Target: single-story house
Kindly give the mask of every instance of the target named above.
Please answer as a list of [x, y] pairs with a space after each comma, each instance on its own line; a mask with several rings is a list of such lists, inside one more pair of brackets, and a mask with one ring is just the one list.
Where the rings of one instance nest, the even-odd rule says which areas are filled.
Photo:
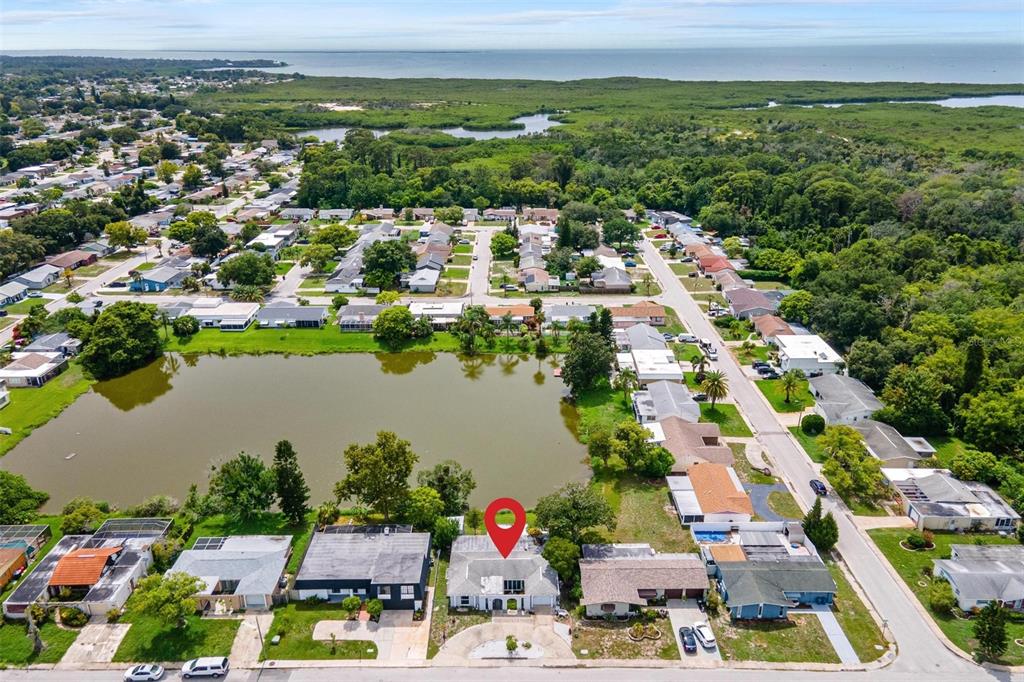
[[412, 301], [409, 306], [410, 311], [415, 319], [424, 317], [428, 318], [435, 329], [446, 329], [461, 317], [464, 305], [463, 301], [454, 301], [432, 302]]
[[75, 269], [93, 263], [98, 259], [98, 255], [93, 252], [79, 249], [70, 251], [52, 256], [47, 259], [47, 263], [62, 270], [67, 269]]
[[697, 554], [657, 553], [648, 544], [625, 545], [584, 545], [580, 565], [582, 594], [581, 602], [590, 618], [610, 615], [623, 616], [650, 604], [651, 600], [694, 598], [704, 598], [708, 587], [708, 578], [704, 565]]
[[483, 210], [483, 219], [486, 221], [502, 221], [511, 223], [515, 221], [517, 213], [514, 208], [505, 208], [495, 209], [489, 208]]
[[559, 209], [555, 208], [546, 208], [524, 207], [522, 211], [523, 220], [527, 222], [549, 222], [553, 223], [557, 221], [559, 216]]
[[12, 280], [0, 286], [0, 306], [4, 306], [12, 304], [24, 299], [27, 295], [28, 291], [28, 287], [24, 284], [20, 282]]
[[23, 352], [30, 353], [59, 353], [69, 357], [79, 354], [82, 344], [81, 340], [73, 337], [70, 334], [62, 332], [44, 335], [36, 338], [28, 345], [23, 348]]
[[560, 278], [550, 275], [545, 269], [538, 267], [528, 267], [520, 270], [519, 275], [520, 282], [528, 292], [538, 292], [557, 291], [560, 286]]
[[531, 611], [539, 607], [555, 607], [558, 601], [559, 585], [557, 573], [541, 555], [541, 549], [533, 539], [524, 534], [507, 558], [503, 558], [487, 535], [461, 535], [453, 543], [447, 574], [449, 609], [470, 608], [479, 610], [506, 611], [520, 610]]
[[724, 562], [718, 563], [720, 593], [731, 618], [741, 620], [787, 619], [789, 609], [803, 605], [831, 605], [837, 588], [829, 569], [815, 556], [804, 560], [771, 560]]
[[695, 465], [705, 463], [717, 464], [731, 467], [734, 463], [734, 456], [732, 450], [722, 439], [718, 425], [713, 423], [696, 423], [677, 416], [672, 416], [644, 425], [654, 433], [654, 441], [671, 453], [676, 460], [671, 473], [686, 473]]
[[739, 523], [705, 522], [690, 524], [690, 533], [700, 548], [700, 554], [708, 569], [708, 575], [718, 576], [718, 563], [773, 560], [778, 561], [795, 561], [820, 560], [818, 550], [804, 533], [801, 520], [768, 522], [758, 521]]
[[809, 390], [816, 400], [813, 410], [830, 425], [842, 424], [849, 425], [870, 419], [873, 414], [883, 406], [868, 386], [859, 380], [840, 373], [830, 373], [809, 379]]
[[782, 335], [795, 335], [793, 329], [781, 318], [775, 315], [760, 315], [751, 318], [756, 331], [765, 343], [774, 344], [777, 336]]
[[672, 350], [664, 349], [662, 350], [634, 350], [629, 353], [616, 353], [616, 361], [620, 370], [630, 368], [635, 372], [641, 388], [646, 387], [649, 383], [657, 381], [670, 381], [684, 383], [684, 373]]
[[784, 372], [798, 368], [806, 374], [829, 373], [837, 372], [844, 363], [843, 358], [818, 335], [793, 335], [777, 334], [774, 339], [779, 351], [779, 366]]
[[609, 306], [614, 328], [627, 328], [637, 324], [642, 323], [653, 326], [664, 326], [666, 322], [666, 310], [664, 306], [650, 301], [643, 301], [631, 306]]
[[750, 288], [750, 284], [732, 269], [721, 270], [712, 274], [712, 279], [719, 290], [723, 292], [728, 292], [737, 289], [743, 289]]
[[113, 246], [111, 246], [107, 238], [101, 238], [96, 240], [84, 243], [80, 247], [81, 250], [93, 253], [102, 258], [111, 254], [116, 250]]
[[29, 271], [16, 276], [13, 281], [18, 282], [33, 290], [41, 290], [54, 283], [61, 277], [62, 269], [49, 264], [43, 264]]
[[933, 576], [946, 580], [950, 583], [959, 607], [966, 612], [983, 607], [994, 601], [1013, 611], [1024, 612], [1024, 545], [978, 545], [956, 544], [951, 546], [951, 559], [933, 560]]
[[883, 477], [899, 494], [904, 511], [920, 530], [947, 531], [998, 531], [1013, 533], [1020, 521], [1020, 515], [995, 491], [983, 483], [959, 481], [948, 470], [912, 468], [882, 468]]
[[328, 316], [327, 306], [301, 306], [283, 302], [275, 302], [262, 307], [256, 315], [257, 324], [261, 328], [281, 328], [285, 327], [308, 328], [322, 328], [326, 323]]
[[359, 305], [352, 304], [338, 307], [337, 320], [341, 331], [372, 331], [373, 323], [377, 317], [387, 306], [374, 304]]
[[668, 476], [667, 481], [672, 499], [682, 524], [687, 525], [691, 523], [707, 521], [718, 521], [735, 523], [749, 521], [754, 513], [751, 501], [732, 467], [714, 463], [698, 463], [688, 468], [687, 476]]
[[734, 288], [725, 291], [724, 295], [729, 305], [728, 308], [732, 316], [741, 319], [748, 319], [752, 317], [771, 314], [777, 310], [777, 303], [758, 290], [751, 288]]
[[186, 314], [196, 318], [202, 327], [207, 328], [217, 327], [222, 331], [245, 331], [255, 320], [260, 308], [259, 304], [254, 303], [219, 301], [197, 301]]
[[321, 220], [334, 221], [347, 221], [351, 219], [354, 213], [353, 209], [344, 208], [340, 209], [321, 209], [319, 212], [319, 217]]
[[646, 323], [639, 323], [624, 329], [620, 328], [614, 329], [613, 336], [619, 351], [628, 352], [635, 350], [667, 350], [667, 344], [661, 332]]
[[680, 418], [684, 421], [694, 423], [698, 422], [700, 417], [700, 407], [692, 398], [686, 386], [680, 383], [668, 381], [653, 381], [648, 384], [646, 389], [634, 391], [632, 395], [632, 401], [634, 414], [638, 422], [642, 424], [661, 421], [673, 417]]
[[336, 603], [354, 594], [365, 600], [380, 599], [386, 609], [410, 610], [423, 608], [429, 565], [430, 533], [412, 533], [410, 527], [388, 526], [330, 526], [314, 533], [294, 581], [292, 595], [299, 600], [315, 597]]
[[553, 304], [545, 306], [543, 309], [545, 313], [545, 326], [549, 326], [553, 323], [557, 322], [566, 327], [572, 320], [582, 321], [587, 321], [596, 311], [596, 307], [592, 305], [576, 304], [571, 303], [569, 304]]
[[444, 269], [446, 258], [440, 253], [432, 252], [428, 251], [418, 258], [415, 270], [430, 269], [440, 272]]
[[291, 536], [246, 535], [225, 537], [199, 537], [192, 548], [181, 553], [167, 574], [180, 572], [199, 577], [205, 585], [196, 595], [200, 610], [205, 612], [228, 613], [242, 609], [266, 610], [273, 606], [275, 598], [280, 592], [280, 580], [291, 552]]
[[706, 275], [710, 275], [723, 270], [729, 270], [734, 269], [727, 257], [716, 255], [708, 255], [699, 257], [698, 264], [699, 270]]
[[0, 379], [4, 380], [9, 388], [40, 387], [67, 369], [69, 359], [61, 352], [15, 352], [11, 354], [12, 361], [0, 370]]
[[408, 286], [411, 293], [435, 293], [440, 277], [440, 270], [425, 267], [410, 274], [408, 280]]
[[377, 208], [363, 209], [361, 212], [367, 219], [381, 221], [385, 220], [389, 221], [395, 219], [395, 212], [394, 208], [381, 207]]
[[628, 272], [624, 269], [612, 266], [613, 267], [606, 267], [591, 274], [591, 283], [594, 288], [610, 293], [629, 293], [632, 289], [632, 281]]
[[528, 323], [534, 319], [536, 313], [532, 306], [524, 304], [519, 305], [499, 306], [486, 306], [485, 309], [489, 316], [492, 323], [496, 324], [500, 324], [505, 315], [511, 315], [513, 323], [517, 325]]
[[316, 212], [314, 209], [304, 208], [284, 208], [279, 214], [280, 218], [291, 220], [294, 222], [308, 222], [316, 217]]
[[192, 275], [191, 270], [175, 268], [168, 266], [160, 266], [149, 270], [138, 273], [138, 277], [133, 279], [129, 286], [129, 290], [141, 292], [161, 292], [171, 288], [178, 288], [186, 278]]
[[929, 453], [918, 451], [912, 443], [905, 438], [891, 425], [871, 419], [864, 419], [851, 425], [861, 434], [868, 452], [877, 459], [881, 460], [886, 466], [897, 468], [908, 468], [916, 466], [917, 462], [927, 457]]

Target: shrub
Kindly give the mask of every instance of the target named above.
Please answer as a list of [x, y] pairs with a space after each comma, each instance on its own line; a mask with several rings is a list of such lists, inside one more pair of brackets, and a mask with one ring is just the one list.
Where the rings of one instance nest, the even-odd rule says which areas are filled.
[[928, 543], [922, 533], [916, 532], [909, 533], [905, 540], [905, 545], [911, 549], [917, 550], [924, 549], [928, 544]]
[[88, 623], [89, 618], [84, 612], [77, 608], [73, 607], [61, 607], [59, 612], [61, 623], [66, 626], [76, 628], [82, 627]]
[[369, 615], [375, 620], [378, 620], [384, 608], [382, 600], [376, 599], [371, 599], [366, 604], [366, 609]]
[[107, 622], [111, 624], [117, 623], [121, 618], [123, 614], [123, 610], [115, 608], [108, 611], [106, 615]]
[[932, 609], [937, 613], [943, 615], [950, 615], [957, 603], [951, 586], [947, 581], [938, 579], [934, 581], [929, 590], [929, 603]]
[[345, 598], [341, 603], [342, 608], [354, 616], [358, 613], [362, 604], [362, 600], [357, 596], [353, 595]]
[[825, 422], [824, 418], [817, 414], [812, 413], [803, 417], [800, 424], [801, 430], [806, 434], [812, 436], [820, 435], [825, 429]]
[[349, 300], [346, 296], [338, 294], [332, 298], [332, 305], [335, 310], [343, 306], [348, 306]]
[[324, 602], [324, 599], [316, 595], [312, 595], [304, 599], [304, 603], [308, 606], [315, 606], [320, 604]]
[[47, 607], [39, 603], [34, 603], [29, 606], [29, 610], [36, 625], [39, 626], [46, 622], [49, 616], [49, 611]]
[[172, 323], [172, 330], [175, 336], [182, 337], [188, 337], [192, 336], [198, 332], [200, 328], [200, 323], [194, 316], [185, 315], [175, 319]]
[[737, 271], [737, 274], [744, 279], [755, 281], [775, 281], [785, 279], [782, 272], [775, 270], [744, 269]]

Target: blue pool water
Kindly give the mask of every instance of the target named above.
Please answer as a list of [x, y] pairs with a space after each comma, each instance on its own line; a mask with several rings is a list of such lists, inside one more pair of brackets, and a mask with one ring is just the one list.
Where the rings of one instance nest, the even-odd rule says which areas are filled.
[[700, 543], [717, 543], [724, 542], [726, 538], [726, 532], [710, 531], [700, 531], [694, 533], [695, 539]]

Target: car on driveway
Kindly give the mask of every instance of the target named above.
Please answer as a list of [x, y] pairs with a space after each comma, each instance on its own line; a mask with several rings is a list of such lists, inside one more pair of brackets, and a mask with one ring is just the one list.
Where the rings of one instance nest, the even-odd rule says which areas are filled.
[[683, 646], [684, 651], [687, 653], [697, 653], [697, 642], [692, 628], [688, 626], [684, 626], [679, 629], [679, 636]]
[[756, 370], [765, 369], [769, 369], [770, 367], [769, 363], [759, 360], [752, 362], [751, 367]]
[[696, 336], [692, 334], [679, 334], [676, 340], [680, 343], [697, 343], [698, 340]]
[[697, 639], [705, 649], [714, 649], [717, 643], [713, 632], [708, 624], [702, 621], [698, 621], [694, 623], [693, 629]]
[[810, 486], [815, 493], [820, 496], [824, 496], [828, 494], [827, 488], [824, 482], [817, 479], [813, 479], [809, 481]]
[[124, 673], [123, 679], [127, 682], [148, 682], [162, 679], [165, 671], [161, 666], [154, 664], [141, 664], [132, 667]]
[[672, 342], [675, 340], [675, 336], [673, 334], [667, 333], [663, 333], [663, 339], [668, 342]]

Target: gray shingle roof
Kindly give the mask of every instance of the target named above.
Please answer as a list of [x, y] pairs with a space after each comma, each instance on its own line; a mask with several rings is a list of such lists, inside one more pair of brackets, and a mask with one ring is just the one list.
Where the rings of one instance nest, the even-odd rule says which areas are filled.
[[883, 408], [882, 404], [867, 385], [857, 379], [837, 373], [830, 373], [808, 379], [814, 393], [818, 398], [818, 405], [825, 412], [828, 421], [837, 421], [852, 413], [856, 413], [866, 411], [873, 412]]
[[324, 533], [318, 532], [313, 534], [309, 547], [296, 577], [296, 581], [317, 580], [350, 580], [369, 579], [376, 584], [418, 583], [421, 577], [423, 563], [429, 553], [430, 533]]
[[834, 593], [837, 587], [827, 568], [816, 559], [812, 561], [796, 561], [792, 560], [759, 562], [719, 562], [722, 580], [728, 596], [726, 602], [730, 608], [752, 604], [790, 605], [792, 601], [784, 593], [803, 592], [817, 592]]
[[196, 549], [183, 551], [169, 572], [183, 572], [202, 578], [207, 586], [203, 593], [210, 594], [218, 582], [237, 581], [233, 594], [265, 595], [274, 593], [286, 564], [292, 536], [233, 536], [225, 538], [219, 549]]
[[558, 596], [558, 579], [555, 571], [541, 555], [541, 549], [528, 537], [524, 537], [506, 559], [501, 556], [488, 536], [462, 535], [453, 543], [447, 575], [449, 595], [491, 595], [503, 593], [503, 580], [523, 580], [526, 596]]
[[318, 321], [326, 319], [327, 311], [326, 306], [299, 306], [287, 303], [276, 303], [263, 307], [257, 314], [257, 320], [290, 321]]
[[887, 461], [900, 458], [905, 458], [913, 460], [919, 460], [923, 458], [901, 435], [895, 428], [890, 425], [873, 420], [865, 420], [853, 426], [862, 436], [868, 448], [875, 457], [883, 461]]

